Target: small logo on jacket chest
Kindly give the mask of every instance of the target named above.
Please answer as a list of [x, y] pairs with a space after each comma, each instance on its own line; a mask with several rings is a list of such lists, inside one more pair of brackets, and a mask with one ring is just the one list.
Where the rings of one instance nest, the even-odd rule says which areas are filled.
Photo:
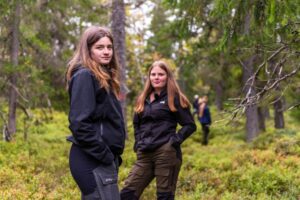
[[163, 101], [160, 101], [160, 104], [165, 104], [165, 103], [164, 99]]

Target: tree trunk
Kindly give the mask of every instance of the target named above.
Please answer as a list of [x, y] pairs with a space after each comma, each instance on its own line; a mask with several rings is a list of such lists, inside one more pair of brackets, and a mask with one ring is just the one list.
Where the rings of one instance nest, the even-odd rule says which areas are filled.
[[11, 61], [13, 69], [10, 78], [9, 101], [9, 106], [8, 127], [8, 132], [9, 136], [7, 138], [8, 141], [11, 140], [16, 131], [16, 116], [17, 96], [17, 90], [16, 92], [17, 86], [17, 76], [15, 68], [18, 66], [19, 41], [19, 33], [20, 13], [20, 5], [19, 1], [15, 1], [15, 9], [13, 17], [13, 22], [11, 30], [12, 34], [11, 43]]
[[[246, 118], [246, 140], [247, 142], [251, 142], [252, 140], [258, 136], [259, 132], [258, 119], [257, 106], [258, 105], [255, 104], [251, 105], [246, 105], [246, 112], [245, 110]], [[243, 62], [243, 74], [244, 90], [245, 94], [250, 94], [248, 95], [253, 96], [256, 94], [255, 87], [255, 83], [254, 81], [253, 85], [246, 84], [248, 79], [253, 75], [254, 69], [254, 61], [257, 55], [253, 54], [250, 57]], [[245, 16], [244, 27], [243, 32], [245, 36], [249, 35], [250, 31], [251, 19], [251, 11], [249, 8]]]
[[[278, 83], [275, 88], [276, 96], [275, 94], [274, 111], [274, 127], [277, 129], [283, 129], [285, 125], [284, 120], [284, 116], [283, 112], [284, 110], [283, 101], [283, 97], [281, 93], [280, 86]], [[276, 65], [274, 60], [271, 60], [269, 63], [272, 68], [276, 67], [274, 66]], [[276, 69], [275, 72], [277, 74], [279, 74], [279, 69]]]
[[284, 118], [283, 109], [284, 111], [283, 101], [282, 97], [278, 97], [278, 98], [274, 104], [274, 125], [276, 129], [283, 129], [285, 127]]
[[271, 115], [270, 117], [270, 112], [269, 107], [265, 107], [264, 115], [265, 119], [270, 119]]
[[121, 94], [120, 98], [123, 112], [124, 118], [126, 125], [126, 112], [127, 114], [126, 107], [126, 94], [128, 93], [128, 89], [126, 85], [126, 52], [125, 54], [126, 49], [125, 44], [126, 44], [125, 37], [125, 22], [126, 18], [125, 13], [125, 8], [124, 1], [122, 0], [113, 0], [112, 5], [112, 10], [111, 23], [112, 33], [114, 37], [114, 42], [116, 53], [121, 69]]
[[259, 130], [265, 132], [266, 128], [265, 123], [265, 108], [263, 107], [258, 107], [258, 112], [257, 110], [258, 114], [258, 122]]
[[[255, 104], [253, 105], [248, 105], [247, 104], [245, 113], [246, 115], [246, 140], [247, 142], [251, 142], [252, 140], [258, 136], [259, 132], [258, 113], [257, 110], [257, 105]], [[246, 85], [245, 84], [250, 77], [253, 73], [254, 69], [253, 63], [256, 56], [254, 55], [252, 56], [244, 62], [243, 67], [243, 80], [245, 87], [244, 86], [245, 91], [244, 91], [246, 95], [250, 90], [250, 96], [254, 96], [256, 92], [254, 86]]]
[[224, 91], [223, 84], [223, 80], [221, 80], [217, 82], [215, 86], [216, 95], [215, 98], [215, 104], [217, 108], [218, 111], [222, 111], [223, 109], [223, 97]]
[[221, 70], [220, 74], [220, 80], [218, 80], [215, 86], [216, 95], [215, 100], [215, 104], [217, 108], [218, 111], [222, 111], [223, 109], [224, 90], [224, 80], [226, 80], [227, 71], [226, 71], [227, 69], [225, 65], [224, 59], [224, 55], [225, 54], [221, 53], [220, 58], [220, 66]]

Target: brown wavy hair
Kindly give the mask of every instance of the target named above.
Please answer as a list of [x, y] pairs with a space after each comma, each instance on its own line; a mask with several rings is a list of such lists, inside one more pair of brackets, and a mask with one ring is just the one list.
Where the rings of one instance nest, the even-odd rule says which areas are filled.
[[171, 111], [175, 112], [177, 110], [174, 104], [174, 100], [177, 95], [179, 96], [180, 106], [184, 108], [190, 107], [190, 103], [188, 99], [182, 92], [174, 77], [173, 73], [171, 71], [166, 62], [159, 60], [160, 61], [155, 61], [150, 67], [148, 71], [147, 77], [147, 81], [146, 82], [143, 90], [137, 99], [135, 107], [135, 111], [136, 113], [140, 113], [144, 111], [144, 103], [146, 99], [154, 90], [154, 89], [151, 84], [150, 79], [150, 75], [153, 68], [157, 66], [159, 67], [166, 72], [167, 76], [167, 86], [168, 101], [168, 105]]
[[[103, 27], [91, 26], [85, 30], [81, 37], [75, 52], [70, 60], [67, 65], [67, 69], [66, 76], [67, 83], [69, 82], [75, 69], [79, 66], [88, 68], [93, 74], [98, 81], [100, 85], [100, 87], [104, 88], [107, 92], [112, 91], [118, 98], [120, 91], [120, 79], [119, 81], [120, 74], [120, 70], [119, 65], [117, 60], [114, 46], [113, 37], [109, 29]], [[91, 54], [91, 49], [94, 43], [103, 37], [108, 37], [112, 43], [113, 49], [113, 55], [111, 60], [108, 66], [101, 66], [101, 65], [92, 59]], [[106, 67], [111, 68], [111, 77], [105, 68]]]

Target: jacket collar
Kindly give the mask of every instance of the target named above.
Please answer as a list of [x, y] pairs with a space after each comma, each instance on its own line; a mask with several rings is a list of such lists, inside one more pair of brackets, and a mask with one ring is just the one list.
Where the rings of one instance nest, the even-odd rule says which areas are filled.
[[161, 92], [160, 94], [154, 94], [157, 95], [159, 99], [167, 95], [167, 90], [165, 87]]
[[[164, 97], [167, 96], [167, 89], [166, 88], [162, 90], [160, 94], [156, 94], [155, 92], [154, 96], [155, 94], [155, 100], [154, 101], [160, 100]], [[150, 100], [150, 96], [149, 94], [147, 98], [146, 97], [146, 101], [149, 105], [151, 103]], [[152, 93], [151, 91], [150, 95], [151, 93]]]

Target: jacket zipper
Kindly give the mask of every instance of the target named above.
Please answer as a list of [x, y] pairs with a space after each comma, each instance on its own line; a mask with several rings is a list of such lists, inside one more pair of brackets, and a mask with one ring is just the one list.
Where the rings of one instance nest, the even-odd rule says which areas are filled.
[[100, 126], [100, 135], [103, 136], [103, 125], [101, 121]]

